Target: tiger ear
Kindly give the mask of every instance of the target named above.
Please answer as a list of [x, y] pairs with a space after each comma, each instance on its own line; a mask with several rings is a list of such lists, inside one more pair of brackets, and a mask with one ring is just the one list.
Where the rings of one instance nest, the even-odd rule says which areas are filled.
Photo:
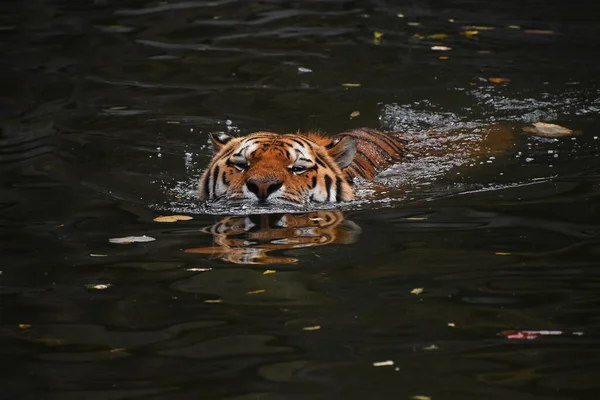
[[329, 154], [337, 163], [342, 169], [346, 167], [352, 163], [357, 152], [356, 143], [352, 137], [346, 136], [337, 136], [332, 142], [325, 146]]
[[219, 152], [225, 144], [226, 145], [231, 139], [232, 141], [233, 137], [223, 132], [215, 132], [209, 134], [212, 145], [213, 154], [215, 154]]

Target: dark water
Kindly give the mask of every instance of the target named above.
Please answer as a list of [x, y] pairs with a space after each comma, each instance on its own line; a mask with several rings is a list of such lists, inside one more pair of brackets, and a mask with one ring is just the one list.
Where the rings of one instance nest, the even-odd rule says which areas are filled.
[[[0, 352], [1, 356], [0, 399], [421, 399], [595, 399], [600, 394], [600, 214], [600, 150], [600, 30], [597, 9], [566, 1], [484, 2], [284, 1], [3, 1], [0, 5]], [[200, 208], [192, 188], [211, 155], [205, 144], [208, 132], [225, 130], [241, 134], [263, 129], [281, 132], [315, 129], [330, 133], [363, 126], [427, 136], [431, 130], [448, 134], [481, 132], [491, 126], [511, 127], [509, 138], [489, 153], [463, 160], [450, 150], [447, 156], [394, 166], [373, 183], [360, 186], [361, 200], [343, 209], [296, 215], [211, 215]], [[540, 120], [583, 131], [579, 136], [543, 140], [522, 134], [520, 127]], [[155, 238], [149, 243], [112, 244], [108, 240], [133, 235]], [[170, 224], [153, 222], [155, 216], [185, 214], [194, 219]], [[509, 78], [505, 83], [491, 83], [488, 78]]]

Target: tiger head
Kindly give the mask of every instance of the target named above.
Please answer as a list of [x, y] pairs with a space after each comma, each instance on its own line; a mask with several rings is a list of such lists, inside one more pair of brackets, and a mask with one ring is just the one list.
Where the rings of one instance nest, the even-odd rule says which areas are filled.
[[199, 190], [201, 200], [208, 203], [225, 204], [287, 205], [296, 206], [306, 205], [311, 202], [336, 202], [353, 200], [353, 195], [349, 179], [341, 170], [351, 164], [357, 151], [353, 138], [346, 136], [329, 138], [313, 134], [279, 134], [268, 132], [257, 132], [247, 136], [235, 138], [224, 133], [211, 134], [214, 157], [200, 179]]

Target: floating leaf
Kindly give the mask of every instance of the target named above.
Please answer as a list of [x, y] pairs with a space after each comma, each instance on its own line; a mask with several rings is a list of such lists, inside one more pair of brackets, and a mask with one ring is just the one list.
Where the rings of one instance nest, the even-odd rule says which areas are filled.
[[422, 395], [416, 395], [411, 397], [412, 400], [431, 400], [431, 397]]
[[258, 289], [260, 290], [250, 291], [246, 293], [251, 295], [254, 294], [258, 294], [266, 292], [266, 290], [264, 289]]
[[100, 254], [92, 253], [91, 252], [90, 257], [106, 257], [109, 255], [104, 254]]
[[179, 124], [182, 122], [178, 121], [167, 121], [167, 124]]
[[582, 133], [579, 131], [575, 131], [559, 125], [548, 123], [540, 122], [532, 123], [532, 127], [523, 127], [522, 130], [527, 133], [533, 134], [538, 136], [549, 137], [558, 137], [569, 136]]
[[434, 350], [438, 350], [439, 349], [435, 344], [431, 344], [433, 345], [423, 347], [423, 350], [430, 351]]
[[419, 40], [425, 39], [426, 37], [422, 35], [418, 34], [414, 34], [413, 37], [414, 39]]
[[407, 22], [407, 25], [410, 26], [418, 26], [421, 24], [418, 22]]
[[344, 83], [340, 86], [347, 87], [359, 87], [362, 85], [358, 83]]
[[509, 78], [497, 77], [492, 77], [487, 80], [490, 82], [499, 84], [500, 83], [505, 83], [510, 82], [510, 80]]
[[211, 299], [213, 300], [208, 299], [210, 300], [205, 300], [204, 303], [221, 303], [224, 301], [221, 299]]
[[132, 236], [117, 238], [113, 238], [109, 239], [110, 244], [111, 243], [118, 244], [128, 244], [138, 242], [148, 242], [155, 241], [156, 239], [152, 237], [144, 235], [142, 236]]
[[427, 219], [423, 217], [422, 217], [407, 217], [406, 220], [411, 221], [422, 221]]
[[397, 17], [400, 18], [404, 18], [404, 14], [399, 13], [398, 15], [397, 13]]
[[439, 33], [437, 34], [429, 35], [428, 37], [429, 39], [438, 40], [442, 40], [448, 38], [448, 34], [443, 33]]
[[297, 70], [297, 72], [300, 74], [307, 73], [311, 73], [314, 72], [310, 69], [302, 67], [298, 67]]
[[462, 33], [468, 38], [471, 38], [479, 33], [479, 31], [475, 30], [468, 30]]
[[433, 46], [432, 45], [431, 50], [438, 51], [448, 51], [452, 49], [451, 47], [445, 46]]
[[384, 35], [382, 32], [376, 32], [378, 31], [374, 32], [373, 33], [373, 38], [374, 36], [373, 42], [376, 46], [377, 45], [381, 44], [382, 40], [382, 39]]
[[447, 60], [450, 58], [447, 56], [440, 56], [439, 59], [442, 60]]
[[517, 25], [508, 25], [508, 28], [513, 29], [521, 29], [521, 27]]
[[390, 360], [388, 360], [384, 361], [374, 362], [373, 365], [375, 367], [392, 366], [394, 365], [394, 361]]
[[171, 215], [169, 216], [161, 216], [154, 218], [155, 223], [156, 222], [167, 223], [171, 223], [179, 221], [185, 221], [193, 219], [193, 217], [184, 215]]
[[359, 116], [360, 114], [360, 112], [358, 111], [353, 111], [350, 115], [351, 118], [354, 118]]
[[421, 294], [424, 290], [423, 288], [416, 288], [414, 289], [409, 293], [417, 295]]
[[308, 331], [312, 331], [319, 330], [322, 328], [318, 325], [314, 325], [316, 326], [311, 326], [303, 327], [303, 330]]
[[113, 285], [110, 284], [87, 284], [84, 286], [88, 289], [103, 290], [107, 289]]
[[21, 329], [29, 329], [33, 326], [30, 324], [20, 324], [17, 326]]
[[204, 272], [212, 270], [212, 268], [189, 268], [185, 270], [187, 271], [194, 272]]
[[273, 274], [276, 273], [276, 270], [265, 270], [263, 273], [263, 275]]
[[450, 327], [456, 327], [456, 324], [453, 322], [449, 322], [447, 325]]
[[495, 252], [495, 255], [502, 256], [508, 256], [512, 254], [509, 252]]

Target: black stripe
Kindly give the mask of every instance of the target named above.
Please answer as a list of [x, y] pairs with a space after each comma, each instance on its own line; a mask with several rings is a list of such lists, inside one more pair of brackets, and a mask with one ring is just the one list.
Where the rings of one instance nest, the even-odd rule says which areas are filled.
[[207, 174], [204, 181], [204, 185], [203, 189], [206, 199], [209, 199], [210, 197], [209, 187], [210, 183], [210, 174]]
[[288, 137], [284, 139], [288, 139], [302, 146], [307, 147], [312, 150], [313, 148], [312, 144], [307, 140], [304, 142], [298, 138]]
[[340, 177], [336, 177], [336, 196], [335, 201], [337, 201], [340, 199], [342, 192], [342, 180]]
[[[370, 144], [381, 154], [386, 158], [385, 156], [392, 157], [396, 156], [388, 151], [382, 148], [381, 144], [373, 140], [359, 135], [347, 134], [347, 136], [349, 136], [355, 139], [360, 140], [361, 140]], [[397, 154], [401, 153], [401, 148], [396, 145], [392, 146], [386, 143], [384, 143], [393, 149]]]
[[374, 136], [379, 137], [391, 146], [400, 149], [397, 151], [401, 151], [404, 149], [395, 142], [400, 142], [405, 145], [409, 143], [409, 141], [405, 139], [403, 139], [399, 137], [393, 137], [388, 134], [374, 130], [370, 129], [364, 130], [364, 132]]
[[228, 186], [230, 182], [228, 181], [227, 181], [226, 177], [227, 173], [228, 172], [224, 171], [222, 177], [222, 181], [225, 186]]
[[327, 194], [327, 201], [331, 201], [331, 189], [333, 181], [333, 180], [329, 175], [325, 175], [325, 182]]
[[316, 175], [314, 176], [313, 176], [312, 180], [312, 184], [311, 188], [315, 188], [317, 184], [317, 179]]
[[[362, 151], [358, 150], [356, 154], [361, 156], [372, 166], [375, 171], [377, 171], [377, 165], [365, 154]], [[357, 160], [356, 157], [355, 160]]]
[[214, 170], [213, 173], [213, 179], [212, 184], [213, 182], [213, 187], [212, 191], [213, 193], [213, 197], [216, 197], [216, 191], [217, 181], [218, 175], [220, 171], [220, 167], [217, 165]]

